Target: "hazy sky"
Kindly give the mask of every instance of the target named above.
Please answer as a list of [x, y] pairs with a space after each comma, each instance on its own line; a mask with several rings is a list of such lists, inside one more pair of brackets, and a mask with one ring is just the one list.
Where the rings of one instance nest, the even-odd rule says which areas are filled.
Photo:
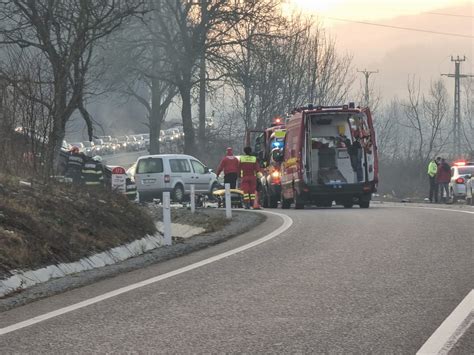
[[[301, 10], [314, 14], [324, 24], [328, 31], [336, 40], [339, 51], [353, 55], [354, 68], [380, 71], [372, 76], [371, 81], [384, 99], [389, 99], [395, 96], [402, 97], [406, 95], [407, 78], [415, 76], [420, 80], [421, 87], [426, 90], [432, 80], [440, 78], [442, 73], [453, 73], [454, 67], [449, 56], [466, 56], [467, 60], [462, 65], [462, 73], [474, 73], [474, 2], [463, 0], [329, 0], [325, 1], [313, 0], [292, 0], [292, 5]], [[450, 94], [453, 89], [453, 79], [444, 78]], [[368, 22], [383, 25], [379, 26], [351, 22], [352, 21]], [[427, 33], [422, 31], [442, 32], [446, 34]], [[406, 28], [409, 30], [397, 29], [389, 26]], [[337, 21], [333, 18], [341, 19], [347, 21]], [[357, 74], [360, 81], [362, 75]], [[462, 36], [448, 34], [461, 34]]]
[[401, 15], [411, 15], [419, 13], [462, 4], [469, 2], [465, 0], [291, 0], [290, 3], [298, 9], [310, 11], [315, 11], [320, 15], [336, 17], [341, 17], [360, 20], [365, 19], [369, 19], [373, 20], [391, 18]]

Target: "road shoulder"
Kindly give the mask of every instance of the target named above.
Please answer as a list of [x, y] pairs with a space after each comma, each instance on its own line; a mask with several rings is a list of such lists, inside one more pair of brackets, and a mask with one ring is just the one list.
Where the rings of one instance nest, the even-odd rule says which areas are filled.
[[98, 282], [98, 281], [144, 268], [151, 265], [177, 258], [226, 241], [236, 236], [246, 233], [264, 222], [267, 218], [264, 214], [256, 213], [248, 213], [236, 211], [232, 220], [227, 226], [220, 230], [215, 232], [202, 234], [168, 246], [159, 248], [144, 254], [113, 265], [91, 270], [52, 280], [48, 282], [34, 286], [16, 294], [14, 294], [0, 300], [0, 313], [21, 306], [34, 301]]

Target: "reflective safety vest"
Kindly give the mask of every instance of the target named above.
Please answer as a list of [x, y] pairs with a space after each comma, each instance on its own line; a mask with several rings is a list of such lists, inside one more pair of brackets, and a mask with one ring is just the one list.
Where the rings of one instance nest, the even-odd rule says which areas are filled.
[[81, 154], [70, 153], [68, 156], [67, 165], [67, 169], [72, 170], [78, 170], [80, 171], [83, 166], [84, 162], [84, 156]]
[[257, 157], [248, 155], [244, 155], [240, 157], [240, 163], [241, 177], [248, 176], [255, 176], [259, 169], [257, 161]]
[[126, 184], [126, 194], [129, 200], [135, 200], [135, 199], [137, 195], [137, 188], [135, 183], [133, 182], [128, 178], [127, 177]]
[[98, 162], [94, 161], [90, 161], [90, 162], [85, 163], [82, 170], [82, 174], [84, 182], [84, 184], [89, 186], [100, 185], [102, 184], [104, 179], [103, 175], [103, 171], [102, 164]]
[[427, 173], [430, 177], [435, 177], [435, 176], [437, 172], [437, 166], [436, 162], [432, 160], [432, 162], [431, 160], [428, 166], [428, 170]]

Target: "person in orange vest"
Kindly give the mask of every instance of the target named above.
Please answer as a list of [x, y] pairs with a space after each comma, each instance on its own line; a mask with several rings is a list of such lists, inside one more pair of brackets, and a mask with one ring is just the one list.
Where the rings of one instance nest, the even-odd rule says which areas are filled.
[[259, 165], [255, 156], [251, 155], [252, 151], [251, 147], [246, 146], [244, 150], [245, 155], [240, 157], [241, 189], [244, 194], [243, 199], [246, 210], [247, 209], [254, 205], [254, 201], [256, 197], [257, 174], [260, 170]]

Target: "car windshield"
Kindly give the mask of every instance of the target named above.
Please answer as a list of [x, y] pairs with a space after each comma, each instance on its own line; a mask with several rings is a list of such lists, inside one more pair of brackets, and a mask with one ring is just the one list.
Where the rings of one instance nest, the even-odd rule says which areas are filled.
[[474, 166], [467, 166], [465, 167], [461, 167], [458, 169], [459, 173], [459, 175], [466, 175], [471, 174], [469, 175], [474, 175]]
[[138, 174], [143, 174], [162, 173], [163, 171], [163, 162], [161, 158], [147, 158], [139, 161], [137, 165], [136, 172]]

